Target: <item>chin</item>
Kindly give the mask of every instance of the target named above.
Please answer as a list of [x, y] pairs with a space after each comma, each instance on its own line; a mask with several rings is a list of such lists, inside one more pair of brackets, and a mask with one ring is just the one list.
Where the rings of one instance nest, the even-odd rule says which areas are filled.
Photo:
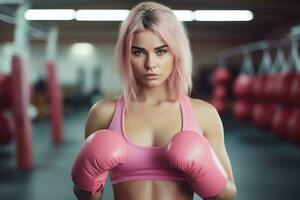
[[151, 87], [157, 87], [162, 86], [166, 83], [163, 82], [157, 81], [156, 82], [146, 83], [144, 84], [145, 86], [150, 88]]
[[151, 83], [153, 84], [145, 84], [144, 87], [151, 88], [159, 86], [161, 84], [155, 84]]
[[140, 81], [141, 88], [142, 87], [144, 87], [149, 88], [161, 86], [167, 84], [166, 80], [156, 79], [158, 80], [154, 80], [148, 81], [150, 80], [144, 80]]

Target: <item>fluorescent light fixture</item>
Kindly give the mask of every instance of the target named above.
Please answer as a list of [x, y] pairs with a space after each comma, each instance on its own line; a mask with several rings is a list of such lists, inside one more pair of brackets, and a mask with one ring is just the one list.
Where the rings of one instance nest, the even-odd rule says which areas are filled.
[[174, 10], [174, 13], [179, 20], [182, 21], [193, 21], [193, 12], [189, 10]]
[[195, 11], [194, 12], [194, 19], [198, 21], [251, 21], [253, 18], [253, 14], [251, 11], [247, 10], [197, 10]]
[[92, 44], [88, 43], [76, 43], [72, 45], [70, 50], [72, 55], [80, 56], [84, 56], [93, 54], [94, 50], [94, 46]]
[[30, 9], [25, 12], [25, 19], [28, 20], [73, 20], [75, 16], [75, 10], [69, 9]]
[[76, 12], [76, 16], [75, 19], [79, 21], [121, 21], [125, 20], [128, 15], [129, 11], [130, 10], [118, 10], [104, 9], [100, 9], [98, 10], [79, 10]]
[[[121, 9], [116, 10], [108, 9], [90, 9], [80, 10], [76, 11], [72, 9], [30, 9], [25, 12], [25, 19], [28, 20], [71, 20], [75, 19], [78, 21], [121, 21], [125, 20], [129, 13], [129, 10]], [[198, 10], [194, 11], [186, 10], [174, 10], [174, 13], [180, 21], [194, 21], [192, 20], [201, 21], [251, 21], [254, 17], [252, 12], [248, 10]]]

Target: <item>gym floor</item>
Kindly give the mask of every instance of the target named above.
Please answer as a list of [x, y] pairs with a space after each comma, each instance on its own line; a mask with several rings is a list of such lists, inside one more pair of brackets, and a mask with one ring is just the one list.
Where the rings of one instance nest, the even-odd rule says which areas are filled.
[[[269, 132], [257, 129], [250, 124], [241, 124], [230, 116], [225, 116], [223, 120], [225, 131], [225, 140], [227, 149], [232, 165], [238, 192], [237, 200], [275, 200], [300, 199], [300, 172], [300, 148], [286, 141], [280, 141]], [[71, 115], [65, 116], [64, 123], [64, 144], [60, 146], [56, 146], [52, 144], [49, 130], [50, 126], [48, 121], [33, 122], [33, 147], [35, 168], [30, 172], [21, 172], [17, 170], [15, 158], [15, 148], [14, 144], [0, 147], [0, 188], [1, 200], [31, 200], [76, 199], [72, 192], [72, 184], [70, 176], [70, 170], [74, 159], [78, 152], [83, 139], [83, 133], [85, 120], [87, 115], [88, 109], [82, 109]], [[113, 200], [112, 186], [108, 182], [104, 191], [104, 196], [103, 200]], [[200, 199], [196, 194], [194, 199]]]

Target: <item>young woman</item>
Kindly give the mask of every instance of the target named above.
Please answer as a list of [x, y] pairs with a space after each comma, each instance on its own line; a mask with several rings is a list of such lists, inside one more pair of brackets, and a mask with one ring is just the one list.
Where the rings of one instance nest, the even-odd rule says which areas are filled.
[[194, 192], [205, 199], [228, 200], [233, 200], [237, 192], [229, 159], [225, 148], [222, 122], [215, 108], [211, 105], [201, 100], [190, 98], [192, 65], [192, 60], [189, 42], [184, 26], [176, 17], [170, 8], [154, 2], [143, 2], [133, 8], [126, 20], [122, 23], [116, 48], [116, 52], [123, 84], [123, 94], [116, 100], [103, 100], [95, 104], [90, 110], [86, 125], [85, 135], [86, 141], [77, 157], [72, 170], [72, 178], [74, 182], [74, 192], [79, 200], [101, 198], [106, 178], [110, 175], [115, 200], [192, 200]]

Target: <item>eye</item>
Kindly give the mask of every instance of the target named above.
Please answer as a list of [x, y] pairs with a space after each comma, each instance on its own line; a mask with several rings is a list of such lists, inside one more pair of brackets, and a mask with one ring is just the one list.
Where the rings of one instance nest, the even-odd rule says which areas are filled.
[[168, 52], [166, 51], [168, 50], [164, 50], [162, 49], [160, 50], [159, 50], [155, 53], [158, 55], [162, 55]]
[[136, 56], [138, 56], [144, 53], [145, 52], [141, 51], [136, 50], [131, 52]]

